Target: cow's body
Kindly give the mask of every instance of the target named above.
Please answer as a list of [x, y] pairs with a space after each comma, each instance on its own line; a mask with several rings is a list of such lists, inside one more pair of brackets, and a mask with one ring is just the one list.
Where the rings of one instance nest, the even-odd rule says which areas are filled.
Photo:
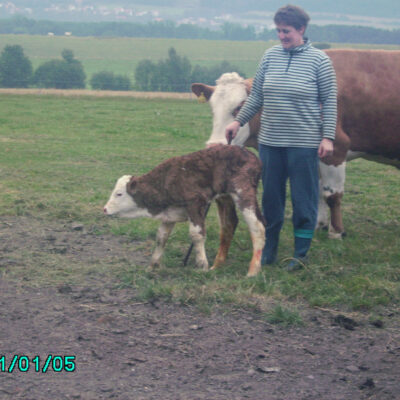
[[346, 157], [347, 150], [358, 152], [360, 156], [400, 167], [400, 51], [368, 50], [327, 50], [336, 71], [338, 87], [338, 120], [335, 145], [335, 155], [326, 161], [330, 164], [339, 165]]
[[[128, 218], [143, 217], [150, 217], [162, 220], [157, 236], [157, 246], [152, 257], [151, 266], [158, 266], [167, 240], [176, 222], [190, 221], [189, 231], [196, 250], [196, 263], [204, 269], [208, 270], [208, 263], [205, 253], [204, 245], [205, 241], [205, 219], [207, 207], [214, 198], [226, 197], [231, 199], [242, 212], [245, 220], [249, 228], [253, 245], [253, 255], [248, 272], [248, 276], [256, 275], [261, 269], [261, 254], [265, 241], [264, 236], [265, 232], [262, 216], [258, 206], [256, 194], [261, 171], [261, 164], [257, 157], [249, 151], [235, 146], [220, 145], [183, 156], [172, 158], [162, 163], [147, 174], [139, 177], [125, 176], [120, 178], [104, 210], [106, 215], [117, 215]], [[214, 263], [213, 268], [217, 267], [225, 260], [224, 255], [219, 252]], [[225, 247], [222, 242], [220, 249]]]
[[[320, 161], [321, 193], [317, 227], [329, 226], [329, 237], [342, 237], [344, 230], [340, 206], [344, 190], [345, 172], [345, 160], [360, 157], [400, 167], [400, 51], [327, 50], [328, 54], [332, 60], [336, 72], [338, 85], [338, 121], [333, 156]], [[213, 111], [213, 130], [207, 144], [226, 143], [225, 128], [228, 123], [232, 122], [246, 99], [251, 89], [252, 79], [244, 80], [235, 73], [223, 74], [215, 87], [202, 84], [192, 84], [192, 91], [199, 97], [202, 93], [209, 100]], [[257, 138], [260, 127], [260, 113], [257, 113], [250, 122], [241, 128], [233, 143], [257, 148]], [[221, 223], [226, 225], [227, 236], [231, 238], [237, 222], [232, 203], [220, 204], [221, 216]], [[328, 224], [328, 207], [332, 215]]]

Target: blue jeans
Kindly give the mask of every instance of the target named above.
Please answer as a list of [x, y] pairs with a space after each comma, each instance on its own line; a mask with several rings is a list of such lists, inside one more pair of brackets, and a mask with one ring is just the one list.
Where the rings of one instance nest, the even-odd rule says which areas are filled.
[[263, 186], [262, 209], [267, 223], [266, 230], [266, 249], [270, 251], [272, 258], [278, 247], [279, 236], [284, 220], [284, 213], [286, 197], [286, 183], [289, 178], [291, 193], [291, 198], [293, 209], [293, 222], [295, 241], [295, 257], [304, 257], [311, 243], [317, 219], [318, 209], [319, 183], [318, 160], [318, 148], [276, 147], [259, 144], [259, 155], [262, 162], [262, 180]]

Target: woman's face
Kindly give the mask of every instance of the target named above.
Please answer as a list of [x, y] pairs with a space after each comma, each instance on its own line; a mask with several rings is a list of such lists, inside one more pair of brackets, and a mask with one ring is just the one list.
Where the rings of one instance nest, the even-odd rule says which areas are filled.
[[294, 48], [303, 44], [304, 42], [303, 38], [305, 27], [303, 27], [298, 30], [292, 26], [283, 24], [277, 24], [276, 28], [278, 35], [279, 40], [280, 40], [283, 47], [288, 50]]

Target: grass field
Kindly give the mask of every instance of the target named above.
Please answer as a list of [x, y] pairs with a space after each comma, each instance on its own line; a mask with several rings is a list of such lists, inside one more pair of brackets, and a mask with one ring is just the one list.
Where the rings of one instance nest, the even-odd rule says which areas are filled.
[[[133, 221], [105, 218], [102, 209], [118, 177], [124, 174], [143, 174], [168, 157], [202, 149], [211, 129], [211, 113], [208, 105], [186, 100], [40, 96], [17, 96], [2, 94], [0, 100], [0, 216], [28, 216], [46, 223], [78, 221], [99, 234], [123, 235], [139, 240], [138, 251], [151, 252], [158, 223], [143, 219]], [[348, 235], [344, 241], [328, 241], [326, 232], [316, 233], [307, 269], [290, 275], [277, 267], [266, 268], [255, 280], [244, 278], [251, 255], [251, 243], [245, 223], [240, 222], [226, 267], [216, 272], [202, 273], [194, 268], [193, 261], [184, 269], [181, 264], [189, 243], [186, 223], [178, 225], [167, 245], [164, 268], [152, 273], [147, 272], [143, 265], [136, 265], [134, 260], [125, 260], [113, 265], [98, 265], [98, 269], [119, 280], [121, 285], [134, 286], [142, 299], [165, 298], [184, 303], [195, 303], [206, 312], [217, 304], [232, 304], [266, 310], [271, 302], [301, 304], [345, 310], [368, 310], [373, 313], [381, 307], [392, 307], [400, 302], [400, 212], [398, 200], [400, 196], [400, 172], [393, 168], [357, 159], [348, 165], [344, 209], [344, 221]], [[43, 255], [37, 264], [21, 250], [21, 257], [25, 257], [27, 267], [8, 271], [8, 278], [20, 280], [29, 276], [29, 284], [36, 286], [54, 285], [62, 282], [68, 269], [68, 281], [73, 284], [80, 281], [97, 266], [77, 265], [72, 272], [63, 255], [51, 260]], [[215, 255], [218, 245], [218, 224], [214, 205], [207, 220], [208, 237], [206, 247], [210, 262]], [[289, 208], [286, 215], [279, 256], [282, 260], [291, 256], [293, 239]], [[55, 263], [60, 267], [56, 270], [50, 267]]]
[[60, 58], [62, 50], [66, 48], [73, 50], [75, 57], [82, 62], [88, 78], [94, 73], [104, 70], [113, 71], [114, 73], [127, 75], [134, 81], [134, 73], [137, 63], [144, 59], [149, 59], [154, 62], [167, 58], [169, 48], [174, 47], [180, 55], [188, 57], [192, 65], [210, 66], [226, 60], [235, 65], [249, 76], [253, 75], [265, 47], [271, 43], [259, 42], [241, 42], [219, 41], [172, 39], [120, 38], [102, 38], [54, 37], [15, 35], [0, 35], [0, 49], [9, 44], [17, 44], [22, 46], [26, 55], [30, 58], [35, 69], [48, 59]]
[[[174, 47], [180, 55], [188, 57], [192, 65], [211, 66], [219, 63], [224, 60], [228, 61], [237, 67], [249, 77], [253, 76], [263, 52], [276, 42], [249, 41], [218, 41], [174, 39], [117, 38], [105, 38], [55, 37], [20, 35], [0, 35], [0, 51], [7, 45], [13, 45], [17, 44], [23, 47], [25, 53], [31, 60], [34, 68], [51, 59], [60, 58], [62, 50], [67, 48], [73, 50], [75, 57], [82, 62], [89, 81], [94, 73], [105, 70], [129, 76], [134, 82], [134, 73], [137, 63], [144, 59], [149, 59], [154, 62], [167, 58], [169, 48]], [[400, 46], [348, 45], [333, 44], [332, 47], [376, 48], [395, 49], [400, 49]]]

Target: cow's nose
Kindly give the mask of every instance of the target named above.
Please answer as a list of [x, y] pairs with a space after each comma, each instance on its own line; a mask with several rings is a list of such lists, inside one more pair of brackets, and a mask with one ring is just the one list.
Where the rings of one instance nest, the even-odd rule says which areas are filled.
[[103, 210], [104, 214], [107, 214], [107, 209], [105, 206]]

